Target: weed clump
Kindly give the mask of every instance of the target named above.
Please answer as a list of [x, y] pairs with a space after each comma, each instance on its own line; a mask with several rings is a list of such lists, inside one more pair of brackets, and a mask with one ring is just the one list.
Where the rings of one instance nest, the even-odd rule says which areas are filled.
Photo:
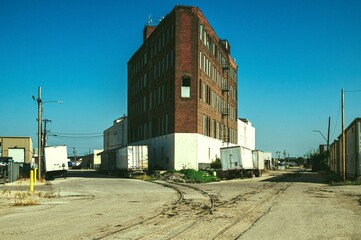
[[156, 177], [147, 175], [138, 175], [133, 177], [136, 179], [146, 181], [153, 182], [151, 181], [156, 181], [157, 179]]
[[38, 199], [35, 196], [35, 195], [29, 192], [25, 192], [21, 191], [22, 192], [17, 192], [14, 197], [15, 199], [14, 206], [29, 206], [38, 205], [40, 204]]
[[197, 171], [193, 169], [183, 169], [178, 172], [184, 175], [184, 178], [185, 182], [192, 183], [202, 183], [215, 182], [220, 180], [215, 176], [214, 177], [213, 172], [204, 171], [200, 170]]
[[159, 175], [142, 175], [134, 176], [133, 178], [146, 181], [154, 181], [159, 180], [170, 181], [186, 183], [204, 183], [220, 181], [220, 179], [215, 176], [213, 171], [209, 171], [189, 169], [176, 170], [172, 169], [174, 170], [169, 170], [164, 172]]
[[361, 185], [361, 179], [354, 179], [356, 180], [352, 180], [338, 181], [332, 181], [331, 180], [330, 185], [335, 186], [339, 186], [354, 185]]

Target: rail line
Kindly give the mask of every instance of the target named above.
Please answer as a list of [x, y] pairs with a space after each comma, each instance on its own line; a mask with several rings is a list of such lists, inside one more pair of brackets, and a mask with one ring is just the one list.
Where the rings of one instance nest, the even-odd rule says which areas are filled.
[[[273, 198], [286, 190], [291, 184], [289, 183], [284, 183], [283, 186], [274, 193], [271, 194], [266, 197], [259, 202], [250, 209], [243, 214], [238, 217], [230, 224], [221, 229], [217, 234], [212, 237], [212, 240], [219, 239], [217, 238], [224, 239], [222, 236], [223, 235], [232, 228], [238, 224], [247, 217], [260, 208], [268, 202]], [[258, 218], [254, 221], [252, 223], [245, 231], [243, 231], [234, 238], [232, 239], [237, 239], [240, 237], [253, 226], [255, 222], [257, 222], [260, 218], [264, 216], [264, 214], [260, 215], [262, 216], [256, 217]]]
[[[214, 206], [214, 197], [207, 192], [201, 189], [191, 185], [174, 182], [166, 182], [164, 186], [171, 187], [175, 189], [179, 192], [183, 191], [179, 188], [184, 188], [191, 189], [197, 192], [199, 192], [207, 198], [207, 203], [209, 200], [210, 204], [208, 207], [207, 205], [199, 206], [199, 209], [191, 209], [194, 211], [201, 211], [197, 213], [196, 212], [197, 218], [191, 220], [187, 217], [183, 218], [178, 221], [174, 221], [174, 223], [170, 225], [167, 225], [155, 231], [153, 230], [151, 234], [147, 234], [147, 235], [136, 239], [138, 240], [149, 239], [161, 239], [162, 236], [167, 238], [165, 239], [171, 239], [175, 238], [180, 235], [192, 228], [197, 224], [197, 222], [205, 216], [212, 213]], [[183, 194], [183, 200], [188, 204], [186, 199]]]
[[[170, 207], [165, 208], [164, 210], [157, 214], [122, 228], [113, 230], [107, 230], [99, 237], [91, 239], [95, 240], [106, 239], [118, 234], [131, 235], [130, 239], [154, 239], [155, 236], [161, 236], [168, 235], [171, 239], [175, 235], [179, 235], [183, 232], [192, 227], [197, 220], [208, 214], [211, 214], [214, 206], [214, 199], [212, 195], [203, 190], [196, 187], [174, 182], [161, 182], [159, 181], [154, 183], [171, 188], [178, 193], [178, 199], [172, 203]], [[183, 216], [176, 211], [178, 210], [189, 215], [190, 210], [198, 217], [190, 222], [188, 216]], [[148, 234], [137, 234], [138, 228], [142, 228], [142, 232], [148, 231]], [[189, 198], [185, 196], [190, 195]], [[200, 197], [201, 194], [204, 198]], [[170, 233], [173, 236], [169, 236]]]
[[[273, 198], [286, 190], [291, 183], [269, 183], [242, 193], [224, 202], [218, 202], [215, 196], [198, 187], [187, 184], [172, 182], [157, 181], [156, 183], [166, 187], [171, 188], [177, 192], [178, 198], [159, 213], [139, 221], [128, 222], [126, 226], [118, 225], [103, 229], [102, 233], [97, 233], [99, 237], [91, 238], [95, 240], [106, 239], [135, 239], [139, 240], [152, 239], [165, 239], [169, 240], [197, 238], [218, 239], [237, 239], [250, 229], [260, 219], [269, 211], [270, 207], [266, 210], [261, 208], [268, 207], [267, 203]], [[221, 215], [227, 214], [234, 214], [230, 217], [222, 217]], [[213, 232], [204, 231], [209, 227]], [[243, 213], [237, 216], [237, 212]]]

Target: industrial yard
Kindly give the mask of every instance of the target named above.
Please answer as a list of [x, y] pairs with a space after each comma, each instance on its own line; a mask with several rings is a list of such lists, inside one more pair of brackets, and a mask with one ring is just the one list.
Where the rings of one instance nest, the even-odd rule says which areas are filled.
[[97, 175], [95, 172], [73, 171], [67, 179], [61, 179], [37, 185], [37, 204], [30, 206], [14, 206], [14, 200], [9, 193], [27, 192], [26, 183], [1, 185], [0, 209], [1, 239], [27, 239], [31, 238], [46, 239], [50, 236], [54, 239], [357, 239], [361, 234], [361, 207], [360, 203], [361, 193], [361, 186], [331, 186], [325, 183], [324, 176], [311, 172], [268, 172], [259, 178], [237, 179], [205, 184], [189, 184], [161, 181], [153, 183], [130, 179], [111, 178], [106, 176]]

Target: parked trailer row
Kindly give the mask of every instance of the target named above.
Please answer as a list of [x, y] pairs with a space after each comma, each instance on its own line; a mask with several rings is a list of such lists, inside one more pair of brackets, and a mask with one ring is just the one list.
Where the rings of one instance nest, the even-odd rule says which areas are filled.
[[252, 156], [254, 171], [255, 176], [258, 177], [262, 176], [262, 173], [264, 169], [264, 152], [263, 152], [259, 150], [253, 150], [252, 152]]
[[220, 149], [222, 170], [220, 178], [251, 177], [254, 175], [257, 177], [261, 176], [264, 169], [264, 159], [263, 152], [258, 150], [253, 150], [240, 146], [234, 146], [230, 147], [225, 147]]

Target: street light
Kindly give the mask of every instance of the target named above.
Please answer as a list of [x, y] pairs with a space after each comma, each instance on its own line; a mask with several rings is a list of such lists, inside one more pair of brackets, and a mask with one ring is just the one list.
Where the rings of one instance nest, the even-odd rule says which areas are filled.
[[46, 101], [42, 102], [43, 104], [51, 102], [60, 103], [61, 104], [64, 102], [60, 100], [53, 100], [51, 101]]
[[38, 98], [35, 98], [35, 96], [32, 96], [33, 100], [36, 101], [37, 101], [38, 105], [38, 178], [40, 181], [41, 177], [41, 172], [42, 168], [41, 167], [42, 151], [42, 113], [43, 109], [42, 105], [46, 103], [53, 102], [59, 103], [63, 103], [63, 102], [58, 100], [56, 101], [45, 101], [43, 102], [41, 98], [41, 87], [38, 87]]
[[320, 135], [323, 137], [327, 144], [326, 155], [326, 157], [328, 168], [330, 164], [329, 161], [329, 146], [330, 130], [330, 119], [331, 119], [329, 116], [328, 125], [328, 134], [327, 138], [323, 135], [321, 131], [317, 130], [313, 130], [313, 132], [317, 132], [321, 134]]
[[317, 132], [321, 134], [321, 135], [325, 140], [327, 143], [328, 141], [324, 135], [323, 135], [321, 131], [317, 130], [313, 130], [313, 132]]

